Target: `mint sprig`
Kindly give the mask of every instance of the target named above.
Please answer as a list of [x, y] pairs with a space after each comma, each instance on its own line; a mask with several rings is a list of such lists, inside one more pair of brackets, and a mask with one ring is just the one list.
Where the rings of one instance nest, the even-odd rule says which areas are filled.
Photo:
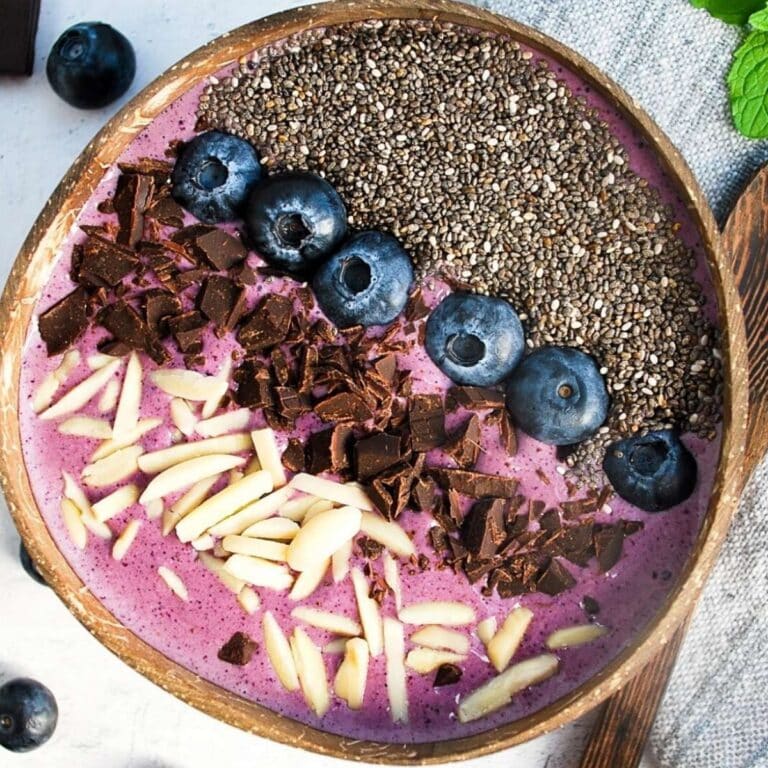
[[749, 18], [748, 22], [750, 27], [755, 30], [768, 31], [768, 8], [764, 8], [752, 14]]
[[765, 0], [690, 0], [693, 6], [707, 10], [711, 15], [727, 23], [741, 26], [747, 23], [751, 15], [765, 7]]

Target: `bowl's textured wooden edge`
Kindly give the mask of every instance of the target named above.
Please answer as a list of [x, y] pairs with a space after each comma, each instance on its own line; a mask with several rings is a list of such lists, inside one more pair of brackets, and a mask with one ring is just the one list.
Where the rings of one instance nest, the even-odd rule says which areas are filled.
[[[747, 412], [747, 357], [743, 317], [732, 275], [720, 246], [716, 224], [705, 199], [684, 160], [661, 131], [623, 90], [583, 58], [537, 31], [482, 10], [446, 0], [348, 0], [303, 7], [253, 22], [218, 38], [173, 66], [124, 107], [85, 148], [47, 203], [28, 236], [15, 263], [0, 302], [0, 357], [0, 479], [12, 515], [23, 539], [48, 581], [71, 611], [104, 645], [152, 681], [195, 707], [230, 724], [283, 743], [346, 759], [393, 764], [426, 764], [477, 757], [517, 744], [560, 726], [588, 711], [622, 686], [665, 644], [690, 610], [712, 566], [736, 508], [741, 486]], [[215, 686], [169, 660], [122, 626], [86, 588], [57, 549], [37, 509], [22, 458], [17, 414], [20, 362], [27, 328], [37, 299], [53, 265], [60, 244], [103, 173], [128, 144], [166, 105], [187, 90], [191, 85], [259, 47], [309, 28], [358, 20], [392, 18], [438, 19], [500, 32], [546, 52], [582, 76], [623, 110], [659, 154], [672, 178], [677, 180], [699, 230], [711, 265], [723, 315], [723, 343], [726, 366], [726, 397], [721, 460], [707, 520], [683, 577], [652, 625], [601, 673], [564, 698], [529, 717], [487, 733], [451, 741], [410, 745], [373, 743], [346, 739], [305, 726]]]

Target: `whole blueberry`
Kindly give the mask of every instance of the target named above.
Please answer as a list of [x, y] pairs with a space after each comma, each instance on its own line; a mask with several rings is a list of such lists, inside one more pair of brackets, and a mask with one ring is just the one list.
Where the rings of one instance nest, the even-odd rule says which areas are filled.
[[47, 77], [54, 91], [65, 101], [75, 107], [89, 109], [104, 107], [122, 96], [130, 86], [136, 73], [136, 62], [134, 50], [126, 37], [111, 26], [98, 22], [83, 22], [70, 27], [55, 41], [48, 58], [46, 68]]
[[201, 221], [210, 224], [238, 219], [250, 191], [263, 174], [258, 154], [249, 143], [235, 136], [217, 131], [208, 131], [197, 136], [183, 146], [172, 173], [172, 196], [181, 205]]
[[676, 433], [670, 430], [660, 430], [614, 442], [607, 447], [603, 463], [603, 469], [618, 495], [635, 506], [649, 512], [663, 511], [679, 504], [691, 495], [697, 483], [697, 466], [695, 458], [680, 440]]
[[353, 236], [338, 251], [319, 267], [312, 284], [318, 303], [328, 318], [339, 327], [385, 325], [391, 323], [400, 313], [406, 305], [414, 277], [411, 259], [397, 239], [390, 235], [375, 231], [364, 231]]
[[466, 385], [491, 386], [507, 378], [523, 356], [525, 345], [523, 328], [516, 312], [508, 302], [502, 299], [467, 293], [455, 293], [447, 296], [432, 312], [427, 320], [425, 347], [432, 361], [454, 382]]
[[27, 752], [41, 746], [50, 739], [57, 725], [58, 709], [55, 698], [49, 689], [40, 683], [28, 678], [18, 678], [9, 681], [0, 687], [0, 746], [14, 752]]
[[43, 585], [47, 584], [44, 578], [37, 568], [28, 551], [22, 542], [20, 542], [19, 551], [19, 558], [23, 568], [29, 576], [39, 583]]
[[332, 185], [320, 176], [305, 172], [291, 172], [270, 177], [254, 188], [247, 202], [244, 218], [248, 234], [254, 247], [272, 265], [291, 273], [303, 273], [337, 249], [345, 237], [347, 229], [347, 215], [344, 203]]
[[580, 350], [571, 347], [549, 346], [537, 349], [524, 359], [511, 376], [507, 389], [507, 407], [515, 423], [525, 432], [541, 442], [559, 446], [576, 444], [595, 434], [606, 418], [610, 402], [605, 383], [593, 358]]

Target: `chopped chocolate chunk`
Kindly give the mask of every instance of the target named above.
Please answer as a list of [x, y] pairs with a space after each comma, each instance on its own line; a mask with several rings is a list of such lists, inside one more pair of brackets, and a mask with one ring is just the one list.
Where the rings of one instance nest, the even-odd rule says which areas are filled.
[[545, 502], [540, 500], [529, 500], [528, 509], [528, 513], [529, 521], [532, 522], [537, 521], [544, 511], [546, 507]]
[[559, 513], [557, 509], [552, 508], [544, 512], [539, 519], [539, 522], [541, 529], [551, 532], [558, 531], [561, 527], [561, 522]]
[[619, 560], [621, 556], [623, 547], [624, 531], [621, 524], [601, 526], [594, 532], [594, 548], [600, 571], [604, 573], [610, 570]]
[[169, 332], [167, 320], [172, 317], [178, 315], [182, 312], [182, 304], [179, 298], [161, 289], [153, 289], [144, 293], [144, 302], [145, 320], [150, 334], [158, 338], [166, 336]]
[[305, 346], [300, 360], [298, 374], [298, 381], [299, 391], [308, 395], [312, 390], [314, 385], [315, 372], [318, 361], [318, 355], [317, 348], [313, 346]]
[[539, 479], [544, 485], [549, 486], [551, 482], [550, 478], [542, 468], [538, 467], [535, 471], [536, 474]]
[[424, 553], [420, 553], [418, 557], [418, 566], [421, 572], [429, 570], [431, 563], [428, 557]]
[[200, 312], [193, 310], [169, 318], [167, 322], [169, 330], [182, 353], [189, 354], [198, 354], [202, 349], [202, 335], [205, 325], [205, 320]]
[[313, 327], [313, 333], [321, 340], [327, 343], [331, 343], [336, 340], [337, 333], [336, 328], [327, 321], [323, 319], [318, 319]]
[[193, 241], [193, 247], [198, 255], [203, 258], [214, 268], [221, 271], [227, 270], [246, 259], [247, 251], [240, 240], [221, 229], [216, 228], [197, 237]]
[[380, 478], [375, 478], [371, 484], [367, 485], [365, 489], [367, 494], [376, 508], [386, 517], [390, 519], [393, 517], [394, 507], [395, 503], [391, 494]]
[[507, 534], [511, 539], [515, 539], [528, 530], [529, 519], [527, 514], [510, 515], [509, 511], [507, 512], [506, 529]]
[[296, 418], [311, 410], [310, 403], [306, 397], [298, 392], [294, 387], [286, 386], [275, 386], [276, 406], [279, 414], [284, 417], [291, 420]]
[[247, 263], [244, 262], [230, 269], [230, 276], [237, 282], [242, 285], [251, 286], [256, 284], [257, 276], [254, 270]]
[[152, 176], [154, 180], [156, 187], [160, 188], [169, 184], [173, 166], [170, 162], [144, 157], [135, 162], [122, 162], [117, 165], [123, 174], [136, 174], [144, 176]]
[[317, 416], [325, 422], [365, 422], [373, 416], [372, 411], [362, 398], [349, 392], [342, 392], [326, 398], [315, 405], [314, 410]]
[[261, 363], [251, 360], [246, 360], [235, 372], [234, 378], [238, 386], [235, 396], [235, 401], [242, 406], [252, 408], [271, 408], [273, 404], [269, 372]]
[[380, 474], [399, 462], [401, 458], [401, 440], [400, 436], [382, 432], [362, 438], [356, 441], [353, 448], [354, 469], [358, 480], [363, 481]]
[[217, 654], [219, 659], [229, 664], [240, 666], [244, 666], [250, 662], [254, 653], [258, 646], [247, 634], [238, 631], [224, 644]]
[[146, 217], [153, 219], [163, 225], [178, 228], [183, 227], [184, 212], [183, 208], [170, 196], [164, 196], [154, 201], [150, 207], [146, 212]]
[[446, 409], [452, 411], [462, 407], [472, 411], [487, 409], [502, 409], [504, 405], [504, 396], [501, 391], [489, 388], [470, 386], [456, 386], [449, 389], [446, 398]]
[[339, 424], [328, 429], [313, 433], [308, 440], [307, 447], [309, 471], [313, 474], [318, 474], [328, 471], [337, 473], [349, 467], [348, 446], [352, 433], [351, 426]]
[[387, 385], [391, 386], [395, 380], [397, 373], [397, 359], [395, 355], [390, 353], [381, 357], [374, 362], [373, 367], [378, 375]]
[[414, 508], [420, 511], [430, 511], [434, 509], [436, 502], [436, 497], [437, 487], [435, 482], [432, 478], [426, 477], [419, 477], [415, 482], [412, 491], [412, 500]]
[[578, 499], [576, 500], [569, 500], [561, 502], [560, 506], [563, 512], [564, 516], [567, 520], [574, 520], [589, 512], [593, 505], [589, 499]]
[[446, 532], [438, 525], [429, 528], [429, 535], [432, 546], [438, 554], [448, 551], [449, 547], [448, 536]]
[[631, 536], [640, 531], [644, 529], [644, 524], [642, 521], [626, 520], [622, 520], [621, 523], [625, 537]]
[[457, 684], [461, 679], [463, 674], [461, 668], [454, 664], [442, 664], [436, 671], [433, 687], [442, 687]]
[[131, 349], [128, 345], [123, 342], [107, 338], [109, 339], [103, 339], [97, 343], [97, 348], [99, 352], [115, 357], [124, 357], [130, 353]]
[[46, 345], [47, 353], [50, 357], [64, 352], [83, 332], [89, 324], [87, 313], [88, 303], [88, 296], [84, 287], [78, 287], [40, 315], [38, 319], [38, 326], [41, 337]]
[[293, 308], [293, 303], [290, 298], [276, 294], [268, 294], [259, 302], [253, 312], [243, 318], [238, 334], [238, 341], [251, 352], [257, 352], [265, 350], [280, 344], [287, 336]]
[[112, 334], [116, 340], [126, 345], [131, 349], [146, 351], [157, 364], [163, 364], [169, 359], [166, 351], [155, 341], [150, 336], [149, 330], [143, 319], [136, 310], [122, 299], [119, 300], [103, 308], [97, 316], [98, 323]]
[[512, 498], [515, 494], [518, 485], [516, 479], [485, 474], [479, 472], [457, 469], [435, 468], [430, 471], [443, 488], [453, 489], [462, 494], [476, 498], [481, 498], [487, 496], [497, 498]]
[[447, 493], [444, 498], [447, 502], [447, 510], [450, 517], [456, 524], [461, 524], [464, 519], [460, 495], [455, 489], [448, 489]]
[[582, 567], [587, 565], [594, 552], [593, 545], [593, 521], [587, 521], [576, 526], [572, 526], [564, 529], [561, 534], [553, 543], [559, 553], [571, 562]]
[[181, 292], [192, 286], [198, 286], [208, 274], [207, 270], [200, 268], [194, 268], [192, 269], [180, 271], [176, 274], [172, 283], [175, 292]]
[[290, 369], [284, 352], [278, 348], [272, 350], [270, 355], [272, 363], [274, 376], [280, 386], [285, 386], [289, 384], [290, 376]]
[[286, 448], [282, 455], [282, 462], [285, 467], [291, 471], [296, 473], [300, 472], [304, 472], [306, 468], [304, 447], [299, 439], [295, 438], [290, 438]]
[[501, 418], [499, 426], [500, 441], [506, 452], [510, 456], [516, 456], [518, 447], [516, 430], [509, 413], [504, 408]]
[[236, 304], [242, 289], [229, 278], [218, 275], [209, 275], [205, 281], [199, 300], [199, 308], [218, 330], [226, 329], [232, 311]]
[[459, 467], [465, 469], [472, 469], [477, 462], [480, 452], [481, 429], [478, 414], [472, 414], [469, 420], [453, 433], [443, 447], [444, 452], [451, 456]]
[[454, 562], [457, 562], [464, 559], [468, 555], [468, 551], [461, 541], [454, 538], [449, 538], [448, 541]]
[[576, 581], [569, 571], [557, 560], [553, 558], [546, 569], [541, 573], [536, 582], [536, 586], [539, 591], [551, 596], [555, 596], [571, 588], [575, 585]]
[[478, 558], [470, 556], [466, 560], [463, 567], [466, 575], [470, 583], [476, 583], [489, 574], [498, 564], [498, 559], [490, 558]]
[[594, 616], [598, 614], [600, 610], [599, 603], [593, 597], [585, 595], [582, 599], [580, 604], [584, 611], [590, 616]]
[[415, 322], [425, 318], [430, 312], [430, 308], [426, 303], [423, 296], [423, 292], [421, 288], [417, 287], [410, 296], [405, 311], [405, 318], [410, 322]]
[[122, 246], [96, 235], [91, 235], [83, 245], [82, 256], [78, 272], [78, 281], [93, 286], [115, 287], [118, 283], [137, 268], [139, 261], [133, 252]]
[[141, 240], [144, 230], [144, 215], [150, 203], [154, 190], [154, 180], [150, 175], [129, 174], [123, 173], [118, 180], [113, 203], [118, 220], [119, 227], [116, 239], [119, 244], [132, 248]]
[[612, 497], [613, 493], [612, 487], [606, 484], [600, 491], [595, 502], [595, 511], [599, 511], [608, 501]]
[[382, 544], [368, 537], [364, 536], [359, 538], [356, 542], [363, 556], [370, 561], [378, 559], [381, 555], [384, 548]]
[[503, 499], [493, 498], [484, 498], [474, 504], [462, 524], [462, 532], [463, 542], [470, 553], [479, 558], [488, 558], [495, 554], [506, 538], [505, 523], [505, 512]]
[[414, 450], [419, 451], [427, 451], [433, 448], [443, 445], [446, 439], [444, 424], [444, 409], [441, 395], [416, 395], [409, 402], [409, 420], [411, 431], [411, 443]]

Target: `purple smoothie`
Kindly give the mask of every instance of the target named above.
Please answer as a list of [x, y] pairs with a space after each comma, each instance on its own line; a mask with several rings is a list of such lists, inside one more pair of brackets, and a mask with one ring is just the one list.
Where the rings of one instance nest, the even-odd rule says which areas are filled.
[[[641, 520], [646, 528], [625, 541], [623, 559], [607, 574], [598, 573], [594, 560], [585, 569], [567, 565], [579, 580], [574, 588], [554, 598], [539, 593], [509, 600], [483, 596], [464, 576], [449, 569], [420, 571], [403, 563], [401, 569], [404, 604], [433, 599], [458, 600], [474, 607], [478, 621], [494, 615], [500, 622], [518, 603], [532, 609], [535, 617], [515, 661], [543, 652], [545, 638], [555, 629], [587, 621], [579, 602], [588, 594], [600, 604], [599, 622], [611, 629], [605, 637], [583, 647], [559, 651], [561, 669], [553, 678], [521, 693], [507, 707], [486, 718], [462, 726], [454, 715], [456, 700], [494, 675], [476, 635], [459, 685], [433, 689], [433, 676], [408, 672], [410, 723], [393, 726], [388, 711], [383, 656], [371, 660], [364, 709], [353, 713], [338, 698], [321, 721], [309, 711], [300, 692], [287, 694], [279, 683], [262, 648], [245, 668], [218, 661], [217, 650], [238, 630], [261, 642], [261, 614], [270, 609], [287, 634], [298, 623], [289, 616], [296, 604], [283, 595], [261, 588], [262, 609], [253, 616], [244, 615], [231, 592], [196, 561], [196, 552], [173, 536], [162, 537], [159, 522], [146, 520], [142, 508], [136, 504], [108, 523], [118, 533], [129, 519], [144, 519], [138, 538], [122, 562], [111, 559], [111, 543], [91, 536], [83, 553], [72, 545], [59, 515], [62, 468], [78, 476], [98, 443], [58, 434], [55, 423], [40, 421], [32, 411], [31, 397], [47, 373], [58, 364], [58, 358], [48, 359], [35, 323], [30, 328], [21, 376], [19, 411], [25, 460], [38, 506], [58, 546], [89, 589], [119, 621], [153, 647], [187, 669], [227, 689], [309, 725], [350, 738], [406, 743], [465, 737], [524, 717], [559, 699], [590, 678], [621, 652], [660, 609], [685, 565], [707, 508], [719, 454], [719, 439], [708, 442], [689, 435], [683, 439], [698, 460], [699, 481], [694, 495], [677, 508], [656, 516], [642, 512], [615, 496], [609, 509], [594, 516], [596, 521]], [[600, 114], [627, 150], [632, 169], [656, 188], [681, 224], [680, 237], [699, 259], [696, 275], [708, 299], [705, 310], [714, 321], [717, 309], [710, 277], [694, 222], [646, 143], [604, 99], [555, 62], [549, 62], [556, 75]], [[478, 471], [515, 476], [525, 497], [544, 500], [551, 507], [569, 497], [564, 478], [558, 473], [554, 450], [520, 434], [518, 455], [510, 458], [499, 445], [496, 431], [485, 427]], [[120, 161], [133, 161], [143, 157], [163, 158], [170, 141], [192, 137], [201, 83], [166, 109], [128, 146]], [[85, 239], [78, 226], [104, 222], [95, 205], [113, 192], [119, 170], [112, 166], [81, 213], [63, 247], [39, 302], [42, 311], [73, 289], [69, 274], [72, 246]], [[145, 380], [140, 418], [160, 416], [165, 423], [142, 440], [147, 452], [172, 444], [167, 396]], [[417, 345], [398, 364], [414, 373], [414, 393], [445, 391], [451, 385]], [[336, 586], [328, 579], [304, 604], [357, 617], [350, 580]], [[398, 521], [413, 535], [418, 553], [433, 554], [427, 537], [431, 516], [406, 511]], [[206, 372], [215, 373], [236, 345], [231, 337], [222, 340], [206, 335]], [[66, 384], [67, 389], [90, 373], [85, 360], [107, 332], [92, 328], [77, 344], [83, 359]], [[189, 589], [188, 604], [176, 599], [156, 574], [162, 564], [175, 570]], [[249, 310], [264, 293], [284, 291], [285, 279], [270, 277], [249, 289]], [[428, 284], [426, 299], [432, 307], [448, 288], [438, 282]], [[298, 436], [304, 437], [320, 423], [312, 415], [299, 422]], [[329, 680], [333, 678], [341, 657], [326, 656]], [[309, 635], [322, 646], [331, 635], [309, 627]], [[395, 616], [394, 600], [388, 595], [381, 611]], [[97, 416], [96, 397], [82, 412]], [[88, 494], [93, 501], [114, 490], [109, 488]], [[145, 374], [157, 366], [142, 355]], [[265, 426], [258, 412], [249, 428]], [[168, 367], [184, 367], [179, 354]], [[289, 435], [279, 434], [278, 442], [283, 449]], [[460, 422], [467, 414], [461, 411], [450, 418]]]

